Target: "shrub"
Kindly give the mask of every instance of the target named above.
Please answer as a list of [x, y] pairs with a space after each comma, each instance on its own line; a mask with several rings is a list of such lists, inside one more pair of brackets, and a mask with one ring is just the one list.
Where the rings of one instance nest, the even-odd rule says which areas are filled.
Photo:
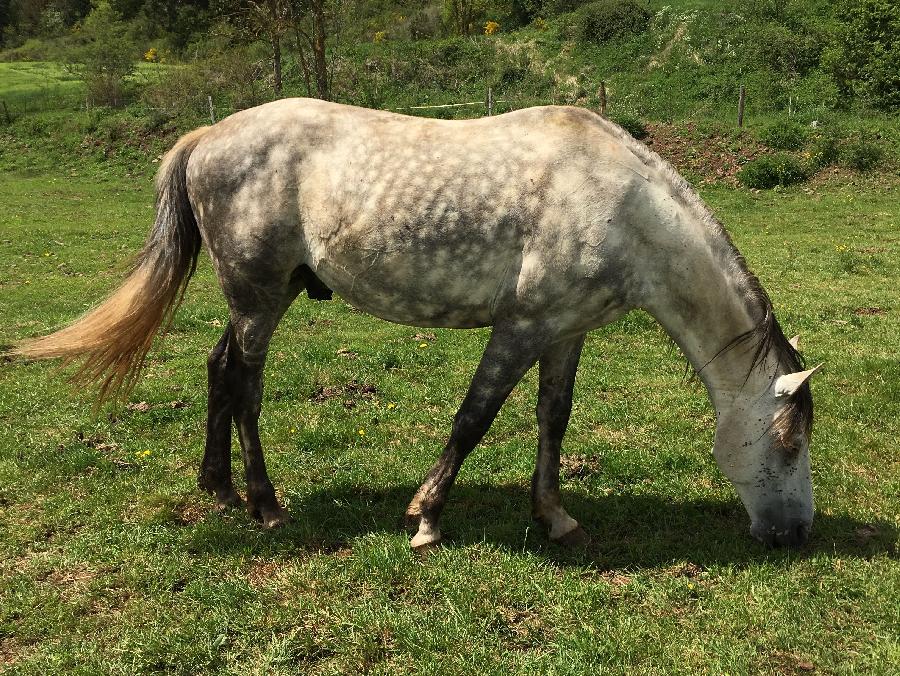
[[746, 186], [751, 188], [764, 189], [780, 186], [785, 186], [803, 181], [808, 177], [808, 170], [801, 162], [791, 155], [782, 153], [760, 157], [747, 163], [738, 174], [738, 179]]
[[840, 150], [838, 140], [834, 133], [826, 131], [813, 137], [810, 150], [810, 161], [812, 166], [817, 169], [832, 165], [836, 163], [840, 154]]
[[860, 171], [867, 171], [875, 167], [881, 159], [882, 155], [882, 151], [880, 147], [870, 142], [860, 138], [856, 138], [847, 142], [842, 149], [841, 155], [844, 164], [851, 168]]
[[648, 134], [646, 127], [638, 117], [627, 113], [622, 113], [610, 116], [610, 119], [624, 129], [636, 139], [644, 139]]
[[70, 67], [86, 84], [89, 97], [96, 103], [101, 105], [118, 106], [124, 103], [127, 80], [134, 73], [135, 49], [126, 37], [126, 27], [120, 22], [108, 2], [99, 2], [85, 21], [84, 32], [88, 39], [87, 43], [72, 51]]
[[890, 111], [900, 106], [900, 70], [896, 67], [900, 57], [900, 6], [895, 0], [855, 0], [840, 4], [841, 22], [837, 39], [824, 53], [822, 59], [823, 66], [831, 74], [842, 93], [849, 96], [855, 96], [880, 109]]
[[771, 148], [779, 150], [799, 150], [805, 146], [808, 135], [807, 129], [794, 121], [783, 119], [775, 122], [765, 127], [759, 132], [758, 137], [763, 143]]
[[577, 12], [576, 27], [578, 37], [580, 42], [601, 44], [620, 37], [642, 33], [648, 28], [652, 14], [646, 9], [632, 0], [603, 0], [582, 6]]

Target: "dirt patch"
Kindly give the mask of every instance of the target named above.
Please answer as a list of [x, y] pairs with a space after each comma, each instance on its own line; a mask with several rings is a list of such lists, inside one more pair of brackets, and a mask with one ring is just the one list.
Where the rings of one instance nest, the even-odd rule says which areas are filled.
[[854, 314], [860, 316], [880, 316], [885, 314], [886, 310], [884, 308], [874, 307], [860, 307], [853, 310]]
[[346, 409], [350, 409], [356, 406], [359, 400], [369, 400], [375, 397], [377, 393], [377, 389], [374, 384], [364, 383], [359, 383], [356, 379], [345, 384], [328, 386], [318, 385], [309, 398], [312, 402], [322, 403], [332, 399], [339, 398], [343, 399], [342, 403]]
[[736, 175], [746, 162], [771, 152], [745, 132], [739, 136], [729, 136], [714, 132], [701, 132], [693, 122], [678, 126], [666, 123], [650, 123], [645, 126], [649, 136], [643, 140], [649, 147], [674, 166], [680, 174], [699, 178], [700, 184], [723, 183], [734, 186], [739, 185]]
[[125, 409], [136, 412], [147, 412], [153, 409], [180, 409], [188, 407], [188, 403], [181, 400], [175, 400], [171, 401], [152, 405], [145, 401], [126, 404]]
[[627, 585], [631, 582], [631, 578], [617, 571], [608, 570], [610, 571], [604, 571], [600, 573], [600, 577], [609, 584], [614, 587], [622, 587]]
[[499, 612], [503, 623], [506, 642], [509, 647], [520, 650], [530, 650], [543, 639], [546, 633], [546, 628], [539, 614], [533, 610], [525, 609], [501, 608]]
[[600, 458], [592, 457], [584, 455], [563, 455], [560, 459], [560, 471], [563, 478], [568, 480], [575, 479], [581, 479], [602, 472], [602, 463]]
[[691, 562], [686, 562], [670, 567], [664, 571], [668, 576], [675, 577], [694, 578], [700, 575], [704, 572], [704, 569], [697, 565]]
[[878, 528], [871, 524], [864, 524], [855, 530], [855, 537], [858, 544], [863, 545], [869, 542], [873, 538], [879, 535], [879, 531]]
[[14, 666], [27, 657], [32, 650], [31, 646], [22, 643], [14, 637], [7, 637], [0, 639], [0, 667], [8, 668]]
[[209, 510], [202, 505], [194, 502], [183, 500], [176, 505], [172, 510], [173, 519], [177, 524], [185, 526], [197, 524], [205, 519]]
[[814, 664], [810, 661], [795, 654], [782, 651], [775, 651], [771, 657], [771, 666], [776, 674], [801, 674], [812, 673], [816, 670]]

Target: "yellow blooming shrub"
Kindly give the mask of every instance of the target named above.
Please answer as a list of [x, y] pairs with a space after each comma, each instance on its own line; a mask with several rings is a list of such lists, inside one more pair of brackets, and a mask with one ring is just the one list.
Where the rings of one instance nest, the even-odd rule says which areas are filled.
[[500, 27], [499, 23], [495, 21], [489, 21], [485, 24], [484, 33], [486, 35], [492, 35], [499, 31]]
[[374, 34], [373, 41], [376, 43], [380, 43], [386, 40], [386, 31], [379, 31]]
[[159, 62], [160, 60], [158, 52], [156, 48], [151, 47], [144, 55], [144, 60], [148, 62], [155, 63]]

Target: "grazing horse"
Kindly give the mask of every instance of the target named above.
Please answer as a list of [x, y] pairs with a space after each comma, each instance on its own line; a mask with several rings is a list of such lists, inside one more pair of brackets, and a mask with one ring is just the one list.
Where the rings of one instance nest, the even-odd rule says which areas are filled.
[[696, 194], [669, 165], [614, 124], [584, 109], [542, 106], [484, 119], [449, 121], [415, 118], [314, 100], [285, 99], [247, 110], [182, 137], [163, 160], [157, 176], [157, 220], [125, 283], [88, 315], [55, 333], [19, 343], [12, 352], [28, 358], [61, 358], [82, 363], [76, 377], [99, 384], [99, 401], [128, 392], [134, 384], [156, 332], [170, 323], [205, 243], [230, 310], [230, 322], [208, 359], [208, 423], [199, 483], [223, 505], [242, 504], [232, 482], [230, 447], [233, 420], [242, 446], [249, 513], [271, 528], [287, 519], [266, 470], [258, 432], [264, 364], [270, 340], [284, 312], [303, 289], [313, 298], [329, 297], [332, 289], [358, 308], [389, 321], [421, 327], [493, 327], [490, 338], [443, 451], [406, 510], [415, 549], [440, 542], [439, 517], [462, 462], [483, 437], [512, 388], [535, 363], [539, 363], [539, 448], [532, 484], [532, 515], [548, 527], [550, 539], [566, 544], [582, 543], [587, 535], [561, 504], [559, 485], [560, 447], [571, 409], [573, 385], [586, 331], [608, 324], [635, 307], [647, 310], [678, 344], [706, 386], [717, 415], [714, 455], [722, 471], [733, 483], [751, 519], [751, 534], [770, 545], [802, 545], [814, 517], [808, 446], [812, 414], [809, 375], [794, 344], [784, 338], [769, 299], [724, 230]]

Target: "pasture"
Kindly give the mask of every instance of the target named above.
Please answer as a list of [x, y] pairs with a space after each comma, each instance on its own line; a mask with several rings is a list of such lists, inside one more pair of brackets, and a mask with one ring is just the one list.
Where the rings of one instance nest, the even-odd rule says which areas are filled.
[[[444, 514], [445, 546], [424, 558], [411, 553], [401, 520], [404, 508], [440, 449], [487, 338], [487, 331], [432, 331], [392, 325], [360, 314], [341, 300], [319, 303], [300, 297], [282, 322], [271, 349], [261, 429], [271, 476], [294, 521], [278, 531], [265, 532], [242, 511], [218, 512], [194, 482], [204, 442], [206, 355], [221, 333], [226, 310], [205, 254], [171, 331], [152, 351], [144, 376], [126, 406], [91, 414], [91, 392], [72, 390], [54, 364], [0, 363], [0, 672], [14, 673], [670, 673], [891, 673], [900, 661], [900, 459], [896, 453], [900, 431], [900, 237], [897, 181], [845, 174], [796, 189], [759, 193], [711, 185], [701, 191], [771, 295], [786, 334], [799, 333], [808, 363], [827, 362], [812, 384], [816, 409], [812, 453], [817, 513], [810, 542], [800, 551], [767, 550], [750, 538], [745, 510], [710, 454], [715, 420], [702, 386], [686, 380], [684, 361], [655, 322], [639, 311], [589, 336], [580, 369], [573, 415], [564, 446], [562, 493], [567, 506], [594, 538], [584, 551], [553, 546], [529, 517], [528, 487], [536, 448], [534, 371], [516, 388], [480, 448], [467, 460]], [[153, 219], [150, 174], [50, 167], [25, 172], [18, 163], [0, 183], [0, 344], [51, 330], [85, 311], [117, 284]]]

